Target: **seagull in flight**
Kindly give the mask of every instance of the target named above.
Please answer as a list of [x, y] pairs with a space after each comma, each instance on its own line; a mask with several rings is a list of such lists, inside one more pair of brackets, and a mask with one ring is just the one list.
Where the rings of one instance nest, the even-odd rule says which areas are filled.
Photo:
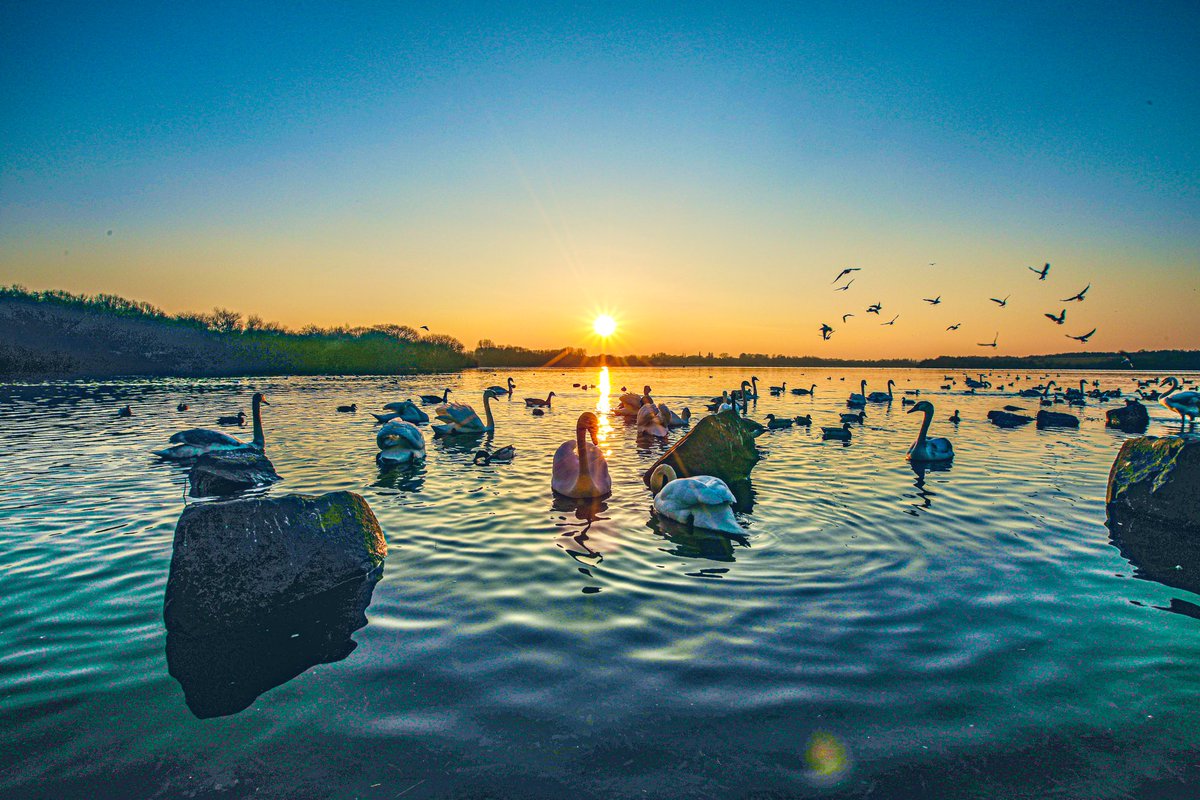
[[838, 275], [832, 283], [837, 283], [841, 278], [850, 273], [856, 271], [860, 271], [862, 268], [844, 268]]
[[1083, 301], [1085, 296], [1087, 292], [1090, 288], [1090, 282], [1085, 289], [1081, 291], [1075, 295], [1071, 297], [1063, 299], [1062, 302]]
[[852, 278], [852, 279], [843, 286], [836, 288], [835, 291], [845, 291], [849, 289], [851, 284], [856, 280]]
[[936, 305], [941, 303], [941, 299], [940, 295], [935, 298], [931, 299], [927, 298], [923, 298], [924, 301], [932, 305]]
[[962, 323], [956, 323], [946, 328], [946, 331], [955, 331], [959, 329]]
[[989, 298], [994, 302], [998, 304], [998, 306], [1002, 308], [1006, 306], [1009, 298], [1012, 295], [1007, 295], [1003, 300], [995, 298]]
[[848, 318], [856, 316], [853, 313], [849, 313], [842, 316], [843, 322], [845, 324]]
[[1065, 308], [1061, 310], [1060, 314], [1056, 316], [1049, 313], [1045, 313], [1044, 316], [1059, 325], [1064, 324], [1065, 320]]
[[894, 325], [895, 322], [899, 315], [898, 313], [893, 319], [888, 322], [884, 323], [882, 323], [882, 325], [887, 326]]
[[1131, 369], [1135, 367], [1134, 366], [1127, 353], [1123, 351], [1118, 351], [1122, 357], [1123, 365]]
[[866, 309], [867, 313], [874, 313], [878, 315], [882, 308], [882, 303], [877, 303], [872, 305]]
[[983, 347], [987, 347], [996, 348], [998, 339], [998, 331], [994, 337], [993, 342], [989, 343], [977, 343], [978, 346]]
[[1080, 336], [1076, 336], [1066, 335], [1070, 338], [1074, 339], [1083, 343], [1087, 343], [1090, 338], [1096, 333], [1097, 329], [1095, 327], [1089, 332]]
[[827, 324], [823, 323], [819, 330], [821, 332], [823, 339], [827, 341], [834, 330], [832, 327]]
[[1037, 267], [1029, 267], [1027, 268], [1039, 276], [1039, 280], [1045, 281], [1050, 268], [1050, 263], [1045, 263], [1044, 267], [1039, 270]]
[[421, 327], [420, 325], [420, 329], [427, 331], [429, 331], [429, 327], [425, 325], [422, 325]]

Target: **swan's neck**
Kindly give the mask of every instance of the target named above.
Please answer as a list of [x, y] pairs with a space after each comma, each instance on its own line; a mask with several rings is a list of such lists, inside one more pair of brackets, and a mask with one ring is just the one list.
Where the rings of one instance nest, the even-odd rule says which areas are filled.
[[252, 411], [253, 423], [253, 435], [252, 442], [257, 449], [262, 450], [265, 445], [265, 439], [261, 417], [261, 403], [256, 399], [253, 405]]
[[445, 403], [448, 401], [448, 394], [450, 390], [446, 388], [445, 387], [443, 395], [442, 402]]
[[924, 419], [914, 446], [914, 450], [920, 451], [924, 449], [926, 444], [927, 434], [931, 424], [933, 412], [927, 409], [924, 413]]
[[492, 411], [490, 407], [490, 401], [491, 397], [490, 393], [484, 393], [484, 401], [486, 421], [485, 430], [494, 430], [494, 421]]
[[586, 452], [586, 434], [587, 430], [585, 426], [581, 425], [577, 427], [577, 454], [579, 462], [579, 469], [577, 482], [590, 481], [589, 464]]

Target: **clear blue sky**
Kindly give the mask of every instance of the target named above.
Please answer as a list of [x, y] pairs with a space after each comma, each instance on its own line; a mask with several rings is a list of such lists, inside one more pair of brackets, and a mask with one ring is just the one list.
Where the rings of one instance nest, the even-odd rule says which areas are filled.
[[[1062, 350], [1069, 342], [1038, 315], [1091, 280], [1096, 288], [1070, 319], [1101, 327], [1095, 347], [1197, 346], [1200, 244], [1200, 3], [1165, 4], [877, 4], [851, 10], [844, 4], [595, 4], [565, 10], [558, 4], [425, 5], [6, 3], [0, 14], [0, 283], [122, 293], [176, 310], [227, 306], [286, 322], [428, 324], [472, 344], [481, 337], [534, 346], [577, 344], [593, 312], [610, 309], [622, 322], [625, 348], [901, 355], [968, 351], [1001, 329], [1002, 353]], [[877, 299], [904, 315], [893, 330], [845, 327], [823, 344], [814, 328]], [[849, 264], [864, 267], [850, 293], [825, 296], [834, 273]], [[1023, 266], [1049, 260], [1058, 285], [1029, 285]], [[971, 341], [945, 338], [942, 323], [960, 318]], [[988, 307], [987, 296], [1013, 291], [1016, 303], [1002, 312]], [[948, 297], [934, 310], [919, 300], [940, 291]]]

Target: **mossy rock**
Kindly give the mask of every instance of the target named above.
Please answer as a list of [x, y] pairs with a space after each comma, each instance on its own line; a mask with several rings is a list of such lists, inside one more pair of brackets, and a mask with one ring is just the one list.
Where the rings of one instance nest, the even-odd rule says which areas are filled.
[[702, 419], [643, 475], [644, 482], [649, 486], [649, 476], [659, 464], [669, 464], [680, 478], [706, 474], [719, 478], [731, 487], [748, 482], [750, 472], [761, 457], [754, 442], [758, 426], [740, 417], [734, 411], [725, 411]]
[[1111, 518], [1147, 518], [1179, 527], [1200, 536], [1200, 437], [1192, 434], [1162, 437], [1146, 436], [1128, 440], [1123, 444], [1110, 473], [1106, 498]]
[[268, 485], [281, 480], [274, 468], [272, 462], [261, 453], [254, 451], [229, 451], [205, 454], [197, 458], [189, 472], [190, 495], [194, 497], [207, 497], [222, 496]]
[[1149, 424], [1149, 415], [1145, 405], [1137, 401], [1128, 401], [1124, 407], [1111, 409], [1106, 412], [1106, 426], [1112, 427], [1131, 432], [1144, 432]]

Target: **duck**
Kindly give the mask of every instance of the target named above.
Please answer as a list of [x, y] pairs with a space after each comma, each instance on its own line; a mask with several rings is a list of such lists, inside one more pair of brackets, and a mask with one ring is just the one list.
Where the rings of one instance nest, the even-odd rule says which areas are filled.
[[133, 416], [133, 414], [130, 404], [118, 409], [116, 416], [119, 418], [129, 418]]
[[901, 402], [902, 406], [906, 406], [915, 405], [915, 401], [908, 397], [902, 397]]
[[778, 396], [782, 395], [786, 391], [787, 383], [783, 382], [781, 386], [770, 386], [769, 389], [771, 396]]
[[636, 419], [637, 434], [640, 438], [644, 436], [657, 437], [667, 437], [669, 429], [660, 418], [657, 406], [651, 403], [641, 406]]
[[659, 418], [665, 426], [669, 428], [674, 428], [685, 427], [690, 424], [691, 414], [690, 408], [684, 407], [681, 414], [677, 414], [670, 410], [665, 403], [658, 403]]
[[494, 431], [495, 425], [489, 401], [496, 395], [489, 389], [484, 391], [483, 398], [485, 409], [486, 423], [480, 419], [472, 407], [466, 404], [450, 403], [439, 406], [435, 409], [436, 416], [443, 424], [431, 426], [436, 436], [464, 435], [474, 435]]
[[799, 415], [794, 417], [794, 421], [797, 426], [806, 427], [810, 427], [812, 422], [811, 415]]
[[953, 414], [953, 415], [948, 418], [948, 421], [954, 424], [957, 424], [961, 422], [961, 418], [958, 409], [956, 409]]
[[875, 403], [891, 403], [893, 400], [892, 388], [895, 384], [894, 380], [889, 379], [887, 382], [887, 392], [873, 392], [867, 396], [867, 401]]
[[342, 405], [337, 407], [337, 411], [340, 413], [352, 413], [356, 412], [358, 407], [356, 403], [353, 403], [349, 405]]
[[231, 425], [244, 426], [246, 416], [244, 411], [239, 411], [237, 415], [228, 415], [218, 417], [217, 424], [222, 425]]
[[552, 390], [544, 400], [537, 398], [525, 398], [524, 400], [526, 407], [543, 407], [547, 408], [551, 407], [551, 399], [556, 396]]
[[376, 434], [376, 443], [380, 450], [376, 456], [377, 464], [382, 467], [388, 467], [408, 464], [425, 457], [425, 443], [421, 430], [411, 423], [400, 419], [394, 419], [387, 422]]
[[[577, 419], [575, 439], [564, 442], [556, 451], [553, 460], [551, 487], [556, 494], [574, 498], [593, 498], [606, 496], [611, 493], [612, 484], [606, 459], [598, 444], [599, 420], [593, 412], [585, 412]], [[588, 435], [592, 438], [591, 444], [586, 441]]]
[[168, 439], [172, 446], [155, 453], [162, 458], [172, 460], [185, 460], [194, 458], [207, 453], [219, 451], [247, 451], [262, 452], [265, 444], [261, 415], [261, 405], [270, 405], [262, 393], [255, 393], [252, 398], [253, 437], [251, 442], [244, 442], [223, 432], [207, 429], [193, 429], [177, 432]]
[[383, 407], [391, 412], [386, 414], [372, 414], [379, 422], [384, 423], [397, 419], [412, 423], [424, 423], [429, 421], [429, 416], [410, 400], [385, 404]]
[[909, 449], [906, 456], [907, 460], [917, 462], [942, 462], [952, 460], [954, 455], [951, 442], [945, 438], [926, 438], [934, 412], [934, 406], [929, 401], [921, 401], [912, 407], [907, 413], [911, 414], [919, 411], [924, 413], [924, 418], [917, 439]]
[[444, 388], [443, 394], [442, 396], [432, 395], [420, 395], [419, 398], [423, 404], [427, 405], [436, 404], [443, 404], [448, 402], [448, 395], [452, 390], [449, 388]]
[[864, 407], [867, 401], [866, 390], [866, 380], [860, 380], [860, 393], [854, 393], [850, 394], [847, 400], [846, 405], [853, 408], [859, 408]]
[[181, 402], [177, 405], [177, 412], [184, 412], [189, 410], [188, 404]]
[[497, 449], [490, 453], [485, 450], [480, 450], [476, 452], [473, 458], [473, 463], [477, 465], [489, 465], [494, 462], [511, 462], [515, 456], [516, 450], [514, 444]]
[[1172, 387], [1158, 398], [1159, 404], [1166, 408], [1179, 414], [1181, 419], [1181, 424], [1186, 420], [1190, 420], [1193, 425], [1196, 417], [1200, 415], [1200, 392], [1194, 391], [1178, 391], [1180, 387], [1180, 382], [1175, 376], [1170, 376], [1162, 381], [1163, 386], [1168, 384]]
[[516, 385], [512, 377], [507, 377], [507, 386], [495, 385], [487, 388], [491, 392], [497, 397], [503, 394], [507, 394], [511, 398]]
[[810, 396], [815, 395], [816, 384], [811, 384], [810, 389], [796, 388], [791, 389], [791, 394], [801, 396]]
[[791, 428], [795, 423], [795, 419], [789, 418], [776, 418], [774, 414], [767, 414], [766, 417], [768, 421], [766, 426], [768, 430], [777, 430]]
[[843, 423], [841, 427], [822, 427], [822, 438], [826, 440], [838, 440], [849, 441], [852, 437], [851, 431], [847, 423]]
[[652, 471], [649, 482], [654, 498], [654, 508], [660, 516], [691, 527], [740, 535], [744, 532], [734, 516], [733, 509], [736, 500], [726, 483], [717, 477], [703, 475], [680, 478], [669, 464], [660, 464]]
[[840, 421], [844, 424], [852, 423], [863, 424], [866, 416], [864, 411], [860, 411], [856, 413], [846, 413], [840, 414]]

